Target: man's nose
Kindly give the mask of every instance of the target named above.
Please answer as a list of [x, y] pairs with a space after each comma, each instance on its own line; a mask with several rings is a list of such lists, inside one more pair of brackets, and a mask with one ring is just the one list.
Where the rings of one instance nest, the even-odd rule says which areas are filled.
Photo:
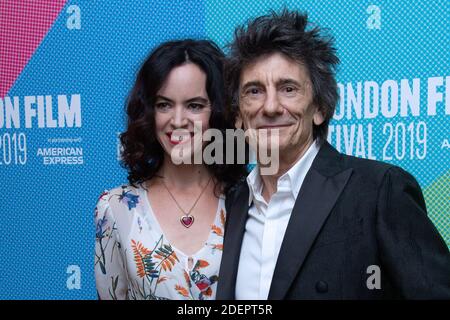
[[278, 95], [275, 89], [273, 89], [267, 91], [266, 99], [263, 106], [263, 111], [266, 116], [272, 116], [279, 115], [283, 110], [280, 103]]

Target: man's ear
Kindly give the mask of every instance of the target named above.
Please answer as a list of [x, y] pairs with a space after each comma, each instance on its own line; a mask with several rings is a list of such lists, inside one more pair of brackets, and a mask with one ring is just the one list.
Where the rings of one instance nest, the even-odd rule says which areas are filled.
[[313, 116], [313, 121], [314, 125], [318, 126], [322, 124], [325, 120], [325, 118], [322, 111], [321, 112], [321, 108], [317, 107], [316, 106], [316, 110]]

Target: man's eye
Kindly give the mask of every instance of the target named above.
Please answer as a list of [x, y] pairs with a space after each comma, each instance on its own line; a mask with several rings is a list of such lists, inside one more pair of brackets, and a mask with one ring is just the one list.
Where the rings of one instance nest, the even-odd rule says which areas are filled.
[[257, 95], [261, 93], [261, 91], [257, 88], [251, 88], [246, 91], [246, 95]]
[[296, 91], [296, 88], [291, 86], [288, 86], [284, 88], [284, 91], [287, 93], [292, 93]]

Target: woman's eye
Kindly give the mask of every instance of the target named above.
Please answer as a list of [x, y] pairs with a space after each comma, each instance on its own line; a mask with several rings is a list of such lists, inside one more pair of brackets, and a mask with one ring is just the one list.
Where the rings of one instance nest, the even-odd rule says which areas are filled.
[[196, 103], [192, 103], [188, 105], [188, 108], [192, 110], [197, 111], [202, 110], [204, 107], [204, 105]]
[[170, 105], [168, 103], [164, 102], [160, 102], [155, 105], [156, 109], [162, 111], [168, 110], [170, 107]]

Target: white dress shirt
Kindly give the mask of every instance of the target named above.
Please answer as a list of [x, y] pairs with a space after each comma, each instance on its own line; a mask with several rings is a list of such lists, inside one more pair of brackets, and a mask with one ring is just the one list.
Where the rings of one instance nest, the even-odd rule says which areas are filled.
[[268, 204], [263, 198], [262, 191], [263, 186], [258, 165], [251, 171], [247, 178], [249, 189], [249, 210], [240, 255], [235, 294], [237, 300], [267, 300], [277, 259], [294, 204], [304, 179], [312, 164], [319, 150], [319, 145], [314, 141], [300, 160], [277, 180], [277, 190], [272, 196]]

